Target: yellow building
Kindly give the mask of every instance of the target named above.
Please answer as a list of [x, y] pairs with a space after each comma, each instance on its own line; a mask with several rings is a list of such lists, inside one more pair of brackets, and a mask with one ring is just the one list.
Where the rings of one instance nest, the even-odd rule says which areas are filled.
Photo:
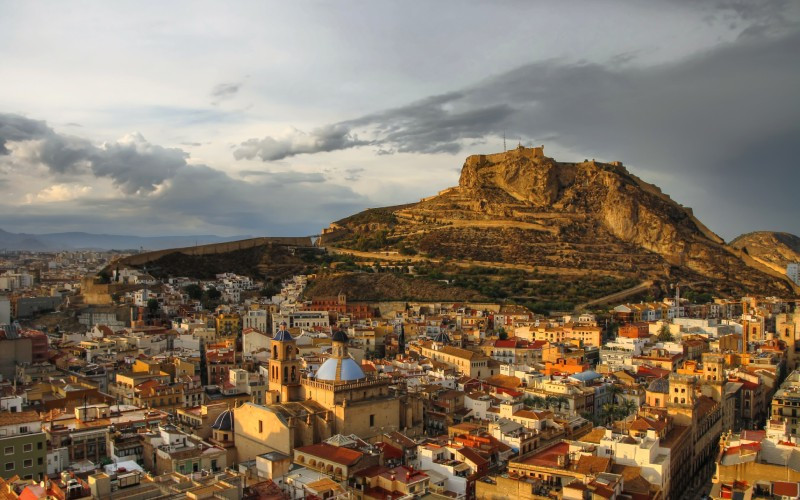
[[489, 364], [490, 358], [484, 354], [466, 349], [445, 345], [439, 342], [430, 342], [428, 341], [421, 344], [420, 352], [424, 356], [431, 359], [442, 362], [455, 368], [457, 372], [461, 375], [473, 378], [486, 378], [495, 375], [494, 369]]
[[241, 328], [241, 317], [236, 313], [227, 313], [221, 312], [215, 317], [216, 334], [219, 336], [229, 335], [238, 333]]
[[251, 460], [262, 454], [275, 451], [291, 457], [295, 448], [317, 443], [333, 436], [333, 413], [314, 401], [303, 401], [274, 404], [264, 406], [246, 402], [233, 410], [233, 432], [239, 461]]

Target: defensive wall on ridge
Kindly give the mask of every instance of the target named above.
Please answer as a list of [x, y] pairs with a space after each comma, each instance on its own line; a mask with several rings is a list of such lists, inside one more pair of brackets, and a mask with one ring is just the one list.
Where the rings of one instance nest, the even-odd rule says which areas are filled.
[[279, 246], [306, 247], [313, 247], [312, 237], [260, 237], [250, 239], [180, 248], [169, 249], [147, 252], [129, 256], [119, 260], [119, 264], [134, 266], [141, 266], [157, 260], [162, 257], [175, 253], [180, 253], [185, 255], [196, 256], [208, 255], [224, 253], [256, 247], [272, 245]]

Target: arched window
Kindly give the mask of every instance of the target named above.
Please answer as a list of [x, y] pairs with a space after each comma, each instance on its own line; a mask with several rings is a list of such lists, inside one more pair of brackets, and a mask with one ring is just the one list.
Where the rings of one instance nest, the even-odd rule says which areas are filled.
[[297, 367], [293, 366], [291, 368], [291, 380], [294, 381], [296, 380], [296, 368]]
[[284, 384], [288, 379], [288, 367], [284, 367], [283, 372], [283, 376]]
[[278, 355], [278, 350], [277, 346], [273, 346], [273, 359], [277, 359]]
[[292, 355], [292, 346], [290, 345], [286, 347], [286, 355], [287, 359], [291, 359]]

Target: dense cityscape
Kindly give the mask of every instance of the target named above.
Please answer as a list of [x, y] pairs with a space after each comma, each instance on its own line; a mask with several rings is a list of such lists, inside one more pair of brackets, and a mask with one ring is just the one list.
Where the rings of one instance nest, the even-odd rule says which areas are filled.
[[271, 291], [267, 282], [225, 272], [208, 281], [176, 276], [159, 280], [142, 268], [120, 265], [126, 255], [112, 252], [4, 253], [0, 278], [0, 356], [4, 495], [22, 498], [209, 498], [584, 498], [589, 491], [593, 498], [731, 498], [725, 492], [795, 492], [800, 466], [795, 450], [800, 383], [797, 367], [800, 319], [795, 300], [750, 296], [730, 300], [703, 296], [700, 304], [676, 295], [659, 301], [610, 304], [589, 312], [540, 315], [518, 305], [488, 302], [352, 302], [344, 289], [336, 296], [307, 299], [303, 292], [316, 275], [295, 275]]
[[800, 130], [800, 2], [796, 0], [542, 1], [437, 0], [29, 1], [0, 1], [0, 500], [800, 500], [800, 173], [796, 154]]

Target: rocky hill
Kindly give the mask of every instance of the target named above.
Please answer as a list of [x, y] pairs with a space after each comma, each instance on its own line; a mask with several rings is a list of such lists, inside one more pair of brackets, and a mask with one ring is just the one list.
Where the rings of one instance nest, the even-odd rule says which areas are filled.
[[743, 251], [752, 258], [777, 272], [785, 273], [787, 264], [791, 262], [800, 262], [800, 237], [789, 233], [781, 232], [760, 231], [742, 235], [730, 242], [730, 246]]
[[462, 169], [459, 185], [413, 204], [370, 210], [333, 223], [321, 240], [323, 245], [374, 253], [375, 258], [389, 254], [411, 255], [450, 263], [513, 266], [519, 269], [565, 276], [596, 275], [670, 283], [702, 282], [713, 288], [735, 295], [743, 292], [785, 294], [792, 289], [780, 274], [726, 244], [695, 217], [691, 210], [673, 201], [658, 188], [629, 173], [620, 162], [603, 163], [592, 160], [579, 163], [559, 162], [544, 155], [544, 148], [520, 148], [502, 153], [467, 157]]

